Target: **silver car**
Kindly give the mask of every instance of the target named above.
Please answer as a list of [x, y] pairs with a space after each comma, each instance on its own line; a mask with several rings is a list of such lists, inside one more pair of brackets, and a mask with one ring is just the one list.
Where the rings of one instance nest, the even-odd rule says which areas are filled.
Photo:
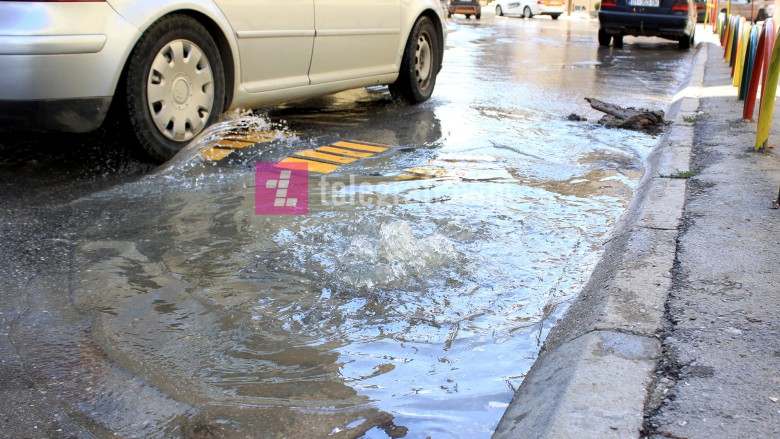
[[154, 158], [167, 159], [220, 117], [224, 110], [263, 106], [372, 85], [389, 85], [392, 96], [408, 103], [420, 103], [431, 96], [442, 61], [446, 35], [442, 9], [438, 0], [166, 0], [50, 0], [46, 1], [0, 1], [0, 126], [45, 130], [84, 132], [99, 128], [112, 105], [135, 132], [140, 145]]

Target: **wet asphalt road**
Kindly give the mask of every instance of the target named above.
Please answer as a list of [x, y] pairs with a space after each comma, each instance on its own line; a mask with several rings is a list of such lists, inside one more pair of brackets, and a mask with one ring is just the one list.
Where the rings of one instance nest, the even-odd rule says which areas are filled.
[[[112, 125], [89, 135], [2, 133], [0, 140], [0, 232], [2, 236], [0, 291], [0, 430], [3, 437], [91, 437], [147, 435], [217, 436], [278, 435], [401, 437], [487, 437], [491, 432], [550, 326], [587, 276], [616, 216], [625, 208], [655, 137], [647, 134], [603, 129], [592, 124], [565, 120], [570, 112], [597, 119], [582, 99], [588, 95], [626, 106], [666, 108], [685, 72], [691, 53], [678, 51], [673, 41], [627, 38], [624, 49], [597, 48], [596, 23], [581, 16], [562, 20], [497, 18], [485, 13], [481, 22], [453, 19], [443, 70], [432, 100], [415, 108], [394, 105], [383, 88], [354, 91], [259, 112], [261, 122], [295, 133], [294, 139], [240, 151], [218, 162], [174, 159], [148, 178], [156, 166], [130, 150]], [[387, 193], [395, 205], [385, 211], [346, 204], [332, 210], [313, 196], [311, 217], [302, 221], [244, 219], [242, 212], [251, 208], [251, 165], [257, 161], [278, 161], [296, 151], [342, 140], [355, 140], [391, 145], [391, 151], [347, 166], [334, 173], [320, 199], [339, 200], [352, 175], [372, 182], [371, 194]], [[293, 371], [307, 365], [313, 375], [252, 376], [285, 384], [279, 397], [249, 385], [235, 358], [255, 358]], [[424, 257], [431, 265], [390, 264], [389, 269], [403, 268], [406, 277], [375, 271], [361, 262], [393, 247], [408, 230], [413, 260], [434, 247], [440, 250]], [[163, 356], [154, 350], [165, 341], [153, 337], [185, 316], [179, 346], [203, 334], [203, 356], [189, 354], [173, 347]], [[301, 286], [260, 302], [250, 293], [271, 280], [278, 284]], [[501, 208], [462, 197], [477, 191], [505, 196]], [[289, 236], [323, 236], [268, 254], [262, 253]], [[387, 351], [372, 347], [371, 328], [386, 334]], [[296, 379], [308, 384], [316, 396], [310, 401], [296, 393]], [[227, 216], [237, 223], [238, 233], [208, 221]], [[230, 268], [262, 255], [262, 263], [247, 263], [237, 281]], [[125, 286], [139, 297], [99, 295], [94, 291], [124, 291]], [[281, 353], [266, 354], [270, 340], [280, 340]], [[415, 179], [399, 188], [398, 178], [412, 171]], [[170, 291], [180, 281], [191, 298]], [[480, 380], [498, 383], [481, 394]], [[361, 241], [324, 237], [350, 235], [366, 238]], [[314, 287], [320, 302], [303, 299]], [[284, 315], [294, 326], [272, 325]], [[314, 312], [304, 313], [289, 309], [306, 304]], [[394, 320], [377, 317], [408, 309]], [[222, 279], [233, 288], [215, 294]], [[126, 330], [141, 321], [148, 332]], [[375, 254], [356, 253], [356, 249], [373, 246]], [[330, 276], [329, 266], [351, 269]], [[473, 352], [500, 352], [491, 360]], [[458, 364], [427, 373], [424, 367]], [[239, 245], [245, 252], [236, 260], [231, 253]], [[134, 313], [146, 305], [157, 314]], [[471, 382], [458, 369], [479, 377]], [[500, 241], [524, 237], [506, 247]], [[109, 266], [119, 253], [123, 261]], [[250, 414], [236, 414], [235, 405]]]

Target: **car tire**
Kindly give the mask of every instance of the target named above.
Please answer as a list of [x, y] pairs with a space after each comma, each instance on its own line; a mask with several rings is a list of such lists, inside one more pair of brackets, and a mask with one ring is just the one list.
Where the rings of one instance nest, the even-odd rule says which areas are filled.
[[478, 14], [474, 17], [478, 20], [482, 19], [481, 18], [481, 13]]
[[428, 100], [432, 94], [435, 84], [440, 65], [440, 48], [439, 38], [432, 20], [426, 16], [421, 16], [412, 28], [404, 52], [398, 78], [389, 88], [391, 94], [395, 100], [407, 103], [416, 104]]
[[498, 16], [504, 16], [503, 11], [500, 5], [497, 5], [495, 11], [495, 15]]
[[192, 17], [181, 15], [172, 15], [162, 19], [150, 27], [139, 40], [129, 58], [125, 83], [125, 96], [130, 125], [141, 147], [155, 160], [167, 160], [190, 142], [207, 127], [218, 120], [225, 108], [226, 101], [225, 94], [226, 80], [219, 51], [214, 40], [204, 26]]
[[614, 35], [613, 38], [613, 46], [616, 48], [622, 48], [624, 43], [623, 42], [623, 35]]
[[551, 16], [552, 20], [556, 20], [559, 19], [560, 15], [561, 14], [554, 14], [552, 15]]
[[450, 18], [452, 17], [452, 13], [448, 12], [448, 13], [447, 17]]
[[599, 29], [598, 34], [598, 41], [600, 46], [603, 47], [607, 47], [609, 46], [613, 36], [602, 29]]
[[693, 44], [694, 38], [694, 34], [693, 34], [689, 36], [684, 36], [679, 39], [678, 44], [678, 48], [683, 50], [690, 49], [690, 48]]
[[532, 18], [533, 16], [533, 15], [530, 8], [527, 6], [526, 6], [523, 11], [523, 18], [528, 19]]

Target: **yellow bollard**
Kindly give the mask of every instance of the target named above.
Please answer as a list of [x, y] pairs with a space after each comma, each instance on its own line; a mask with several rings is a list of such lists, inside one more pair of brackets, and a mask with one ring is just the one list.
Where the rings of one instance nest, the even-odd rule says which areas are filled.
[[744, 66], [746, 60], [747, 50], [747, 45], [750, 37], [750, 33], [752, 25], [750, 22], [746, 22], [742, 28], [740, 33], [739, 44], [737, 51], [737, 56], [733, 78], [733, 86], [740, 87], [742, 79]]
[[732, 48], [735, 31], [736, 21], [735, 17], [729, 17], [729, 24], [726, 30], [726, 40], [724, 56], [726, 62], [730, 64], [731, 62], [731, 58]]
[[761, 99], [759, 116], [757, 126], [757, 134], [755, 146], [755, 150], [767, 147], [778, 83], [780, 76], [780, 44], [778, 41], [779, 32], [775, 37], [775, 41], [770, 59]]

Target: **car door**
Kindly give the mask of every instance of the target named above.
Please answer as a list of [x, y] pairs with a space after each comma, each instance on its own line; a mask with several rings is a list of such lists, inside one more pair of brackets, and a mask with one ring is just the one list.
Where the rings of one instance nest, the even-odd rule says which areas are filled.
[[308, 75], [314, 42], [314, 0], [214, 0], [232, 25], [238, 44], [241, 68], [241, 81], [247, 91], [252, 93], [283, 89], [309, 85]]
[[314, 0], [316, 15], [315, 24], [316, 34], [311, 66], [309, 74], [312, 85], [397, 72], [399, 67], [396, 63], [398, 49], [405, 35], [401, 35], [401, 0]]

